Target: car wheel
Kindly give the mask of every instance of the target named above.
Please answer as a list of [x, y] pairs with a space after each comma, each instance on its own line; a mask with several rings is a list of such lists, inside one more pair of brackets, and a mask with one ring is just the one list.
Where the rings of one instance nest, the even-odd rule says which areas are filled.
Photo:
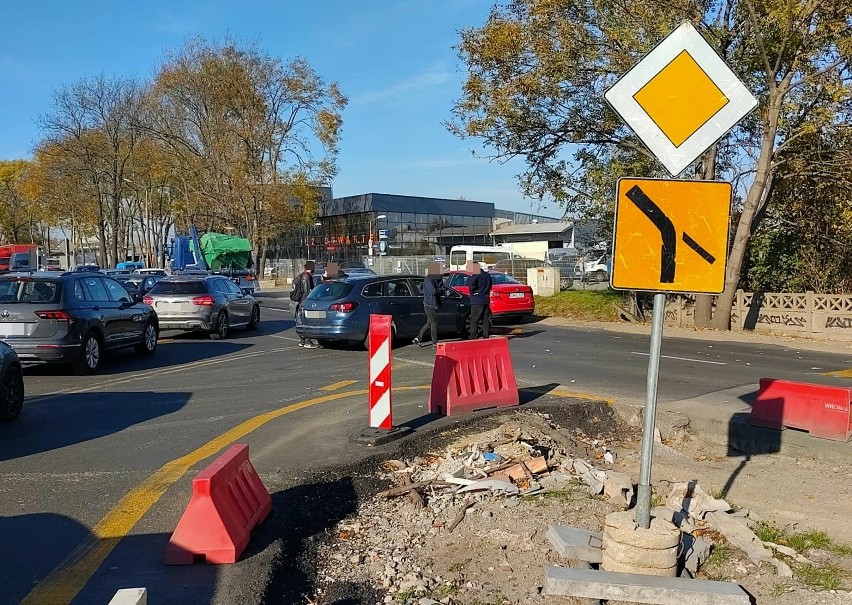
[[[391, 325], [391, 339], [390, 337], [391, 348], [393, 348], [394, 343], [397, 338], [397, 330], [394, 322]], [[362, 342], [364, 348], [369, 351], [370, 346], [369, 329], [367, 333]]]
[[595, 280], [599, 282], [603, 282], [607, 280], [607, 275], [606, 271], [602, 270], [599, 270], [595, 272], [594, 276]]
[[23, 375], [20, 366], [13, 365], [8, 368], [6, 373], [0, 383], [0, 422], [8, 422], [13, 420], [18, 417], [22, 409], [25, 397]]
[[247, 326], [247, 330], [254, 331], [258, 330], [260, 322], [260, 315], [259, 306], [254, 306], [252, 310], [251, 315], [250, 321]]
[[468, 339], [470, 332], [470, 313], [466, 313], [464, 317], [459, 320], [457, 324], [456, 330], [462, 340]]
[[560, 281], [560, 289], [564, 291], [565, 290], [571, 289], [573, 285], [573, 280], [570, 278], [562, 278]]
[[153, 354], [157, 348], [158, 332], [156, 325], [152, 322], [147, 323], [143, 332], [143, 340], [135, 346], [135, 350], [138, 354], [147, 356]]
[[213, 340], [221, 340], [227, 337], [229, 326], [227, 313], [221, 310], [217, 317], [215, 325], [213, 329], [210, 333], [210, 338]]
[[99, 336], [94, 332], [88, 332], [84, 337], [82, 346], [79, 357], [72, 363], [72, 368], [77, 375], [86, 375], [96, 373], [101, 364], [102, 356], [102, 345]]

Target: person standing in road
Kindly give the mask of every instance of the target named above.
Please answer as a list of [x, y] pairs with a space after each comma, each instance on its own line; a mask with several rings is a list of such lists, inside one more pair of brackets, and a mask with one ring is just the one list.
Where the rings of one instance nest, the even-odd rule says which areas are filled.
[[490, 298], [492, 286], [492, 279], [489, 273], [480, 267], [479, 263], [473, 262], [471, 274], [466, 282], [469, 290], [471, 309], [469, 338], [474, 339], [479, 337], [488, 338], [490, 334], [491, 321]]
[[[304, 265], [304, 271], [297, 276], [293, 290], [290, 295], [291, 300], [297, 303], [294, 316], [298, 317], [305, 300], [310, 293], [314, 286], [313, 275], [315, 264], [313, 261], [307, 261]], [[299, 347], [310, 348], [319, 348], [319, 344], [310, 339], [300, 338]]]
[[445, 294], [449, 292], [448, 288], [443, 282], [440, 273], [440, 265], [437, 263], [430, 263], [422, 288], [424, 310], [425, 310], [427, 320], [425, 325], [421, 329], [417, 337], [414, 338], [412, 342], [419, 347], [423, 345], [422, 341], [428, 329], [431, 333], [431, 340], [433, 348], [436, 348], [438, 343], [438, 312], [441, 308], [442, 300]]

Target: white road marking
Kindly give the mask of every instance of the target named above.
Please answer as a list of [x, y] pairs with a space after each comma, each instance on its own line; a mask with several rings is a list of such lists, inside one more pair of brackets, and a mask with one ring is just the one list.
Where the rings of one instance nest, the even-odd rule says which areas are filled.
[[[689, 358], [685, 358], [673, 356], [662, 355], [659, 357], [663, 358], [701, 363], [717, 365], [727, 365], [726, 362], [719, 362], [706, 360], [702, 360]], [[651, 353], [635, 352], [631, 352], [631, 354], [639, 355], [644, 356], [649, 356]]]
[[290, 311], [292, 310], [288, 309], [273, 307], [263, 307], [266, 309], [271, 311], [284, 312], [292, 312]]

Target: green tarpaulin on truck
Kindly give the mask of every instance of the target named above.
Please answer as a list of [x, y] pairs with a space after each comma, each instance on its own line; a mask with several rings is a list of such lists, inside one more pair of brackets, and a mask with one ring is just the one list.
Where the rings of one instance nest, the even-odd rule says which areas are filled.
[[214, 271], [226, 268], [232, 268], [243, 269], [249, 266], [251, 258], [251, 245], [248, 239], [217, 233], [206, 233], [200, 239], [202, 253], [209, 268]]

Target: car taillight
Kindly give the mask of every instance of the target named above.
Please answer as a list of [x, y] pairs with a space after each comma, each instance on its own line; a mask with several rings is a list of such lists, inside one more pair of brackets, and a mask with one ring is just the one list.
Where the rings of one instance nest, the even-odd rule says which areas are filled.
[[329, 311], [336, 311], [346, 313], [354, 311], [358, 306], [358, 302], [349, 302], [335, 303], [329, 306]]
[[59, 310], [55, 311], [41, 310], [39, 311], [35, 311], [35, 313], [39, 318], [44, 319], [49, 319], [61, 321], [70, 321], [73, 319], [72, 316], [65, 311]]
[[254, 275], [250, 274], [246, 277], [247, 281], [253, 281], [255, 279]]
[[149, 296], [145, 295], [147, 296], [143, 296], [142, 301], [144, 304], [149, 305], [153, 305], [154, 300], [153, 297]]
[[205, 295], [201, 296], [197, 296], [192, 299], [192, 303], [197, 306], [212, 306], [216, 303], [211, 295]]

